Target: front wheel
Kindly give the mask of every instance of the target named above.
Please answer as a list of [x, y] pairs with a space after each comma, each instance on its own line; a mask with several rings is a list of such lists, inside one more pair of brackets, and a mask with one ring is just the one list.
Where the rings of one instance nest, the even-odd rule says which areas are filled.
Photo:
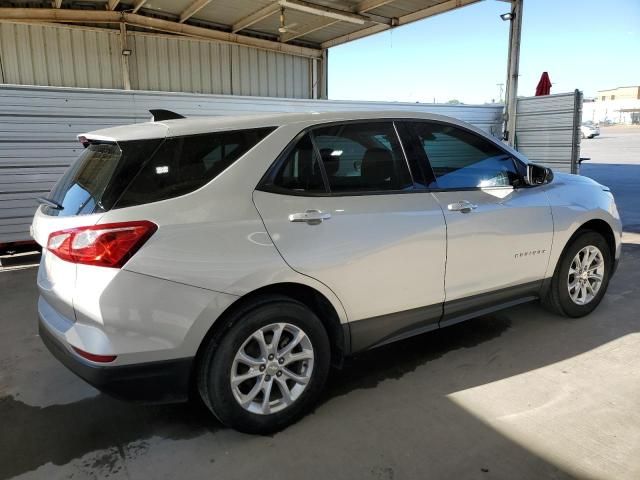
[[545, 305], [555, 312], [565, 316], [574, 317], [580, 317], [591, 313], [601, 301], [607, 289], [612, 268], [613, 262], [609, 246], [602, 235], [593, 231], [585, 231], [572, 241], [565, 251], [556, 268], [547, 297], [543, 301]]
[[330, 362], [330, 346], [327, 334], [321, 322], [314, 313], [301, 303], [285, 297], [266, 297], [253, 302], [236, 313], [231, 320], [232, 326], [219, 342], [210, 342], [206, 347], [201, 361], [198, 385], [202, 400], [223, 424], [248, 433], [270, 433], [281, 429], [297, 420], [314, 404], [326, 381]]

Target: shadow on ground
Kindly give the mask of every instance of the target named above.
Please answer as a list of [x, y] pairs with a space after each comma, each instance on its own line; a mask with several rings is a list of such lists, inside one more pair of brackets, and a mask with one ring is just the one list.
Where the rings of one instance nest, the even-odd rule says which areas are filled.
[[[348, 360], [343, 369], [333, 373], [324, 397], [314, 412], [296, 425], [272, 437], [250, 437], [223, 429], [199, 404], [144, 406], [127, 404], [92, 392], [42, 349], [35, 334], [35, 270], [0, 274], [0, 289], [3, 293], [0, 317], [0, 479], [9, 478], [51, 464], [88, 472], [154, 478], [194, 478], [216, 472], [224, 478], [241, 478], [256, 474], [263, 478], [286, 478], [301, 475], [311, 478], [386, 478], [436, 475], [457, 478], [521, 478], [564, 478], [570, 474], [508, 439], [447, 399], [448, 394], [514, 376], [579, 355], [639, 329], [635, 316], [640, 306], [633, 284], [639, 280], [640, 245], [624, 245], [625, 258], [600, 309], [585, 319], [571, 320], [550, 315], [533, 303], [376, 349]], [[86, 389], [80, 399], [60, 404], [48, 404], [43, 396], [60, 379], [78, 389]], [[297, 460], [284, 467], [267, 453], [274, 446], [288, 449]], [[30, 403], [22, 400], [26, 382], [36, 382]], [[70, 468], [69, 464], [93, 452], [104, 452]], [[177, 442], [169, 461], [164, 446], [168, 441]], [[30, 406], [39, 394], [44, 406]], [[19, 373], [23, 360], [29, 365], [27, 372]], [[153, 449], [165, 452], [154, 456]]]

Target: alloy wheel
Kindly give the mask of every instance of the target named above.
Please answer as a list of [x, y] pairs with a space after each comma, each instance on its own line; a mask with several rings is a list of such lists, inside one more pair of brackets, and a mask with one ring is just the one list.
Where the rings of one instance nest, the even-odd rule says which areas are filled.
[[258, 329], [246, 339], [236, 353], [231, 368], [230, 382], [234, 398], [246, 410], [254, 414], [267, 415], [283, 410], [297, 400], [306, 388], [312, 376], [314, 360], [314, 351], [310, 339], [302, 329], [290, 323], [274, 323]]
[[568, 273], [567, 284], [570, 297], [575, 304], [580, 305], [585, 305], [592, 301], [596, 296], [601, 287], [604, 278], [605, 268], [604, 258], [601, 251], [596, 247], [592, 245], [588, 245], [577, 252], [570, 265]]

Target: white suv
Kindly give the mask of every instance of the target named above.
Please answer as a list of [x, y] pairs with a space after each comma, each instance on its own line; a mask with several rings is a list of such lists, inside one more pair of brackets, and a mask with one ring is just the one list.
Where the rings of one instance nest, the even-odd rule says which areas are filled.
[[79, 136], [86, 149], [44, 200], [33, 221], [33, 236], [44, 248], [38, 277], [40, 336], [59, 361], [93, 385], [116, 396], [146, 401], [182, 401], [193, 391], [224, 424], [250, 433], [279, 430], [301, 416], [318, 397], [332, 364], [339, 365], [344, 356], [539, 297], [556, 312], [576, 318], [592, 311], [602, 299], [620, 255], [621, 224], [610, 190], [585, 177], [553, 173], [468, 124], [442, 116], [401, 112], [345, 112], [164, 120], [101, 130]]

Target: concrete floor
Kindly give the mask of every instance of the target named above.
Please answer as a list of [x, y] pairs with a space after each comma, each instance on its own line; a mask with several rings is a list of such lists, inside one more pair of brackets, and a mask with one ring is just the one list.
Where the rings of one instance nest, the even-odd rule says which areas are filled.
[[640, 180], [640, 126], [616, 126], [601, 128], [601, 136], [591, 139], [582, 139], [580, 157], [589, 157], [590, 160], [583, 162], [580, 170], [581, 174], [595, 179], [601, 183], [610, 186], [614, 191], [626, 231], [640, 233], [640, 205], [638, 205]]
[[[110, 399], [85, 384], [54, 360], [36, 335], [35, 269], [0, 272], [0, 478], [98, 478], [171, 479], [175, 478], [274, 479], [302, 478], [311, 479], [414, 479], [419, 478], [504, 479], [581, 478], [604, 479], [640, 479], [640, 284], [640, 235], [625, 234], [622, 263], [601, 306], [587, 318], [571, 320], [549, 314], [536, 304], [525, 305], [368, 352], [349, 361], [342, 371], [334, 372], [323, 399], [313, 413], [288, 429], [271, 437], [250, 436], [224, 429], [197, 405], [137, 406]], [[589, 176], [613, 178], [613, 192], [624, 191], [620, 208], [631, 220], [639, 213], [637, 194], [623, 189], [630, 179], [611, 174], [612, 166], [603, 166]]]

